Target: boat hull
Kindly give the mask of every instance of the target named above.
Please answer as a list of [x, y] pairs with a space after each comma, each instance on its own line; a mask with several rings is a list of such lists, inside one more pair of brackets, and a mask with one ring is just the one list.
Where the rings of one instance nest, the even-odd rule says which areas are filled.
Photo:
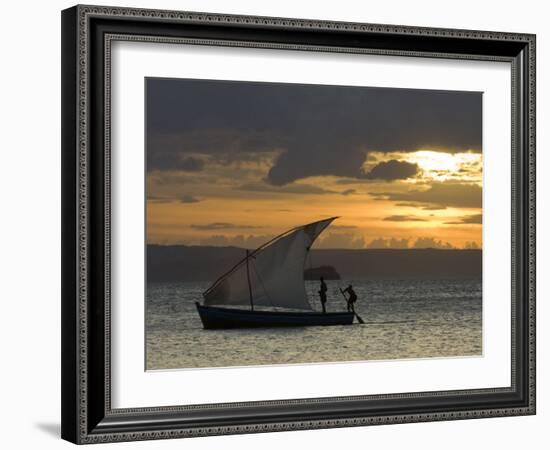
[[354, 312], [336, 312], [328, 313], [308, 312], [254, 311], [220, 307], [206, 306], [195, 303], [202, 322], [204, 329], [258, 328], [265, 327], [290, 327], [319, 326], [352, 325], [354, 317]]

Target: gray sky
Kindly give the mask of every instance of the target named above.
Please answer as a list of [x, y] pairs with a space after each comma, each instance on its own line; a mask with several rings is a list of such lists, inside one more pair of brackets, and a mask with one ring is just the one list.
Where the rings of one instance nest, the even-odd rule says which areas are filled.
[[[481, 151], [482, 134], [481, 123], [482, 93], [403, 89], [198, 80], [148, 78], [147, 83], [147, 146], [148, 170], [179, 169], [189, 171], [203, 170], [202, 161], [187, 155], [201, 153], [225, 161], [260, 158], [262, 153], [277, 150], [281, 153], [265, 177], [272, 185], [283, 185], [309, 176], [328, 175], [363, 178], [362, 166], [370, 152], [413, 151], [423, 148], [440, 149], [447, 152], [471, 150]], [[384, 179], [399, 178], [400, 172], [409, 177], [414, 167], [385, 166], [378, 170]]]

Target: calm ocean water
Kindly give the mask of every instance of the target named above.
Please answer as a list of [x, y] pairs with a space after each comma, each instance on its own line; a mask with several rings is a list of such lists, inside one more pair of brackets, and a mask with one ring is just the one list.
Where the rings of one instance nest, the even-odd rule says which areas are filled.
[[[439, 357], [480, 355], [482, 351], [482, 303], [481, 280], [354, 280], [353, 284], [358, 296], [356, 310], [366, 323], [365, 325], [268, 329], [228, 330], [203, 330], [194, 302], [202, 300], [202, 293], [210, 283], [150, 283], [147, 293], [146, 336], [147, 369], [160, 369], [237, 366], [371, 360], [382, 359]], [[345, 311], [345, 302], [337, 288], [348, 285], [345, 281], [328, 281], [328, 311]], [[317, 295], [318, 282], [307, 282], [306, 286], [310, 300], [315, 309], [321, 310]]]

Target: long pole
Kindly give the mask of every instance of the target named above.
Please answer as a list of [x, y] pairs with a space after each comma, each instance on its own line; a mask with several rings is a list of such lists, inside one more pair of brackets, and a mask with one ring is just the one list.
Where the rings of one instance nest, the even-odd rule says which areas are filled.
[[254, 309], [253, 300], [251, 283], [250, 279], [249, 262], [249, 251], [247, 248], [246, 253], [246, 260], [247, 278], [249, 291], [249, 295], [251, 308], [252, 312]]

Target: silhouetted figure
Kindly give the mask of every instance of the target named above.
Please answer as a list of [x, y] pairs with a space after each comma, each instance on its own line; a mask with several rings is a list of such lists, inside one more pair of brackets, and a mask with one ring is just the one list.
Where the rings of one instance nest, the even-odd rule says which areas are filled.
[[322, 307], [323, 313], [326, 313], [326, 307], [327, 297], [326, 293], [328, 289], [323, 277], [320, 277], [320, 287], [319, 294]]
[[351, 311], [355, 314], [354, 304], [357, 300], [357, 296], [351, 284], [348, 287], [342, 291], [345, 293], [348, 293], [349, 297], [347, 300], [347, 308], [348, 312]]

